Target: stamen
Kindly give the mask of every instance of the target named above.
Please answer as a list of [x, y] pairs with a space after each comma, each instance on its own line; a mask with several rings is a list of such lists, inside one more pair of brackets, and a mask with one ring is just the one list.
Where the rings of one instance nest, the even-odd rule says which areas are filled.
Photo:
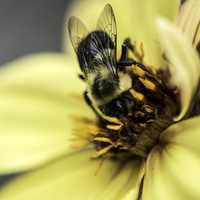
[[178, 110], [179, 108], [177, 104], [177, 88], [168, 87], [165, 83], [166, 81], [161, 79], [163, 76], [159, 76], [151, 71], [143, 65], [137, 67], [135, 66], [127, 67], [126, 73], [131, 77], [132, 85], [130, 89], [125, 91], [114, 99], [113, 103], [115, 103], [119, 100], [122, 102], [126, 102], [127, 109], [127, 113], [123, 111], [123, 115], [120, 115], [120, 112], [116, 110], [112, 110], [112, 100], [103, 106], [111, 106], [109, 108], [114, 115], [117, 111], [119, 116], [109, 116], [102, 113], [100, 118], [96, 121], [92, 121], [84, 118], [76, 119], [76, 125], [79, 121], [78, 129], [76, 129], [72, 142], [73, 146], [77, 148], [92, 144], [96, 151], [94, 158], [104, 158], [106, 157], [125, 160], [137, 156], [144, 158], [146, 157], [153, 146], [159, 144], [159, 138], [162, 131], [166, 129], [169, 125], [173, 123], [173, 118]]
[[154, 91], [156, 90], [156, 85], [149, 80], [147, 79], [139, 78], [139, 79], [143, 84], [146, 88], [151, 90]]
[[144, 95], [140, 93], [133, 89], [130, 89], [129, 91], [135, 99], [138, 99], [139, 101], [143, 101], [145, 97], [144, 96]]
[[[146, 157], [151, 148], [159, 142], [159, 137], [162, 131], [168, 127], [173, 121], [173, 117], [177, 111], [176, 101], [172, 98], [177, 94], [177, 89], [173, 89], [166, 87], [162, 80], [152, 72], [141, 65], [136, 67], [132, 65], [132, 70], [127, 66], [127, 72], [132, 79], [132, 88], [124, 92], [112, 102], [117, 102], [117, 98], [126, 101], [127, 105], [129, 106], [127, 114], [117, 118], [110, 116], [108, 121], [99, 122], [99, 129], [104, 131], [103, 135], [99, 132], [93, 137], [93, 143], [97, 151], [96, 157], [103, 157], [109, 154], [111, 157], [120, 158], [120, 156], [129, 158], [132, 156]], [[109, 106], [112, 104], [110, 103], [103, 106]], [[119, 123], [115, 124], [113, 119]], [[140, 81], [141, 85], [137, 85]], [[113, 114], [117, 111], [113, 110]]]
[[121, 129], [122, 127], [122, 125], [108, 125], [106, 126], [108, 129], [115, 130], [116, 131]]

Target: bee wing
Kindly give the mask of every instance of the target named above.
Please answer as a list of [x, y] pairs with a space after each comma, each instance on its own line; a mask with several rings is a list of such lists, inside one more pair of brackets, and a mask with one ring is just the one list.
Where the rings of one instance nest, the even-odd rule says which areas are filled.
[[[112, 59], [111, 61], [115, 63], [110, 66], [116, 66], [116, 58], [117, 40], [117, 30], [116, 21], [115, 17], [114, 12], [110, 4], [106, 4], [98, 20], [97, 25], [97, 30], [103, 31], [104, 33], [103, 42], [106, 46], [108, 50], [109, 51], [104, 51], [105, 56], [108, 58]], [[107, 35], [112, 41], [112, 45], [111, 47], [111, 42], [109, 41]], [[111, 69], [111, 71], [116, 71], [116, 69]]]
[[87, 28], [86, 27], [81, 20], [73, 16], [71, 17], [70, 18], [68, 22], [68, 30], [70, 39], [73, 47], [76, 52], [77, 52], [78, 47], [80, 43], [88, 34]]
[[[97, 30], [101, 30], [107, 33], [112, 40], [113, 44], [114, 42], [115, 49], [116, 51], [117, 41], [117, 30], [116, 21], [115, 17], [114, 12], [110, 4], [107, 4], [104, 8], [98, 20], [97, 25]], [[108, 48], [110, 47], [108, 42]]]

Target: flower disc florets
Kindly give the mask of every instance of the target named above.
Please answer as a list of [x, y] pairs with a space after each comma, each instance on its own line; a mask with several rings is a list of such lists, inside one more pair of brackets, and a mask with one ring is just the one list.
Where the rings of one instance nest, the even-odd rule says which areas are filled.
[[[159, 144], [159, 137], [161, 132], [173, 123], [173, 118], [179, 109], [178, 102], [178, 90], [175, 88], [171, 88], [166, 84], [169, 80], [169, 75], [166, 70], [160, 71], [154, 74], [147, 66], [137, 64], [126, 68], [124, 72], [130, 76], [132, 81], [132, 86], [130, 90], [125, 91], [116, 98], [104, 105], [104, 110], [107, 109], [107, 112], [112, 112], [119, 113], [119, 118], [110, 118], [105, 117], [105, 120], [99, 119], [97, 123], [98, 127], [97, 134], [92, 134], [92, 138], [91, 140], [97, 151], [97, 157], [109, 155], [112, 157], [122, 158], [131, 157], [137, 155], [137, 156], [146, 157], [149, 151], [154, 145]], [[114, 105], [119, 102], [127, 105], [127, 110], [118, 110], [114, 109]], [[121, 118], [120, 112], [124, 112]]]

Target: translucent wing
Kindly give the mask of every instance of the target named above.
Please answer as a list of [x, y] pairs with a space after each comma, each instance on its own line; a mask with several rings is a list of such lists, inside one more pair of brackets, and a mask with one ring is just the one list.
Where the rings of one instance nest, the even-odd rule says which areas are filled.
[[88, 32], [85, 26], [81, 21], [81, 20], [75, 17], [70, 17], [68, 24], [69, 35], [73, 46], [76, 52], [81, 70], [86, 75], [93, 73], [97, 73], [101, 70], [98, 68], [103, 65], [107, 67], [107, 68], [113, 75], [117, 73], [116, 64], [116, 25], [115, 18], [111, 5], [107, 4], [99, 17], [96, 30], [89, 33]]
[[[97, 25], [97, 30], [99, 30], [103, 31], [107, 33], [111, 39], [115, 47], [115, 51], [116, 51], [117, 35], [117, 30], [115, 17], [114, 12], [110, 4], [107, 4], [104, 8], [98, 20]], [[109, 45], [108, 43], [108, 47], [109, 49]]]
[[[108, 67], [110, 71], [114, 74], [118, 73], [117, 72], [116, 65], [116, 57], [117, 39], [117, 30], [115, 17], [114, 12], [110, 4], [107, 4], [104, 8], [98, 20], [96, 29], [98, 30], [96, 31], [102, 31], [103, 35], [103, 37], [101, 37], [101, 40], [105, 47], [104, 48], [103, 54], [102, 57], [106, 57], [108, 62]], [[109, 40], [108, 38], [109, 36]], [[109, 64], [110, 62], [110, 66]]]
[[88, 34], [87, 28], [85, 26], [81, 20], [73, 16], [69, 19], [68, 23], [68, 27], [69, 35], [73, 48], [77, 53], [78, 47], [80, 43]]

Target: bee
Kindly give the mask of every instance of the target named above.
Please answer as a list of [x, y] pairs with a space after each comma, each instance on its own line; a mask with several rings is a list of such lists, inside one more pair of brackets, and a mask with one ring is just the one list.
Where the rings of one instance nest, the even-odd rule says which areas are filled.
[[[129, 90], [132, 86], [132, 81], [129, 75], [124, 72], [124, 66], [130, 66], [133, 64], [138, 64], [135, 60], [128, 58], [128, 51], [133, 50], [133, 46], [129, 39], [125, 39], [122, 48], [122, 53], [118, 62], [117, 59], [117, 30], [116, 21], [115, 17], [114, 12], [110, 4], [107, 4], [104, 8], [97, 22], [96, 30], [89, 33], [86, 27], [81, 20], [73, 16], [69, 20], [68, 24], [69, 36], [73, 47], [76, 53], [82, 74], [80, 76], [87, 84], [87, 89], [84, 95], [86, 101], [91, 108], [99, 115], [103, 114], [114, 117], [120, 117], [128, 107], [127, 102], [122, 101], [122, 99], [118, 99], [117, 101], [111, 101], [121, 95], [124, 91]], [[108, 103], [110, 108], [108, 110]], [[98, 114], [100, 110], [101, 114]]]
[[[80, 68], [82, 74], [78, 76], [85, 81], [87, 87], [84, 96], [86, 102], [99, 118], [98, 124], [100, 131], [94, 136], [93, 141], [97, 150], [97, 156], [101, 156], [110, 151], [113, 155], [117, 156], [117, 152], [125, 153], [133, 155], [145, 156], [147, 151], [152, 146], [152, 141], [147, 139], [146, 135], [151, 135], [151, 131], [157, 137], [162, 130], [170, 124], [175, 111], [170, 108], [175, 108], [176, 99], [174, 97], [175, 92], [167, 87], [164, 81], [141, 61], [139, 62], [129, 56], [130, 51], [140, 60], [136, 55], [135, 49], [130, 40], [131, 39], [125, 39], [121, 47], [121, 56], [117, 60], [117, 29], [115, 16], [111, 5], [107, 4], [104, 8], [98, 19], [96, 28], [93, 32], [88, 32], [86, 27], [81, 20], [75, 17], [70, 18], [68, 24], [69, 36], [73, 47], [76, 53]], [[140, 145], [143, 144], [143, 137], [147, 143], [144, 148]]]

